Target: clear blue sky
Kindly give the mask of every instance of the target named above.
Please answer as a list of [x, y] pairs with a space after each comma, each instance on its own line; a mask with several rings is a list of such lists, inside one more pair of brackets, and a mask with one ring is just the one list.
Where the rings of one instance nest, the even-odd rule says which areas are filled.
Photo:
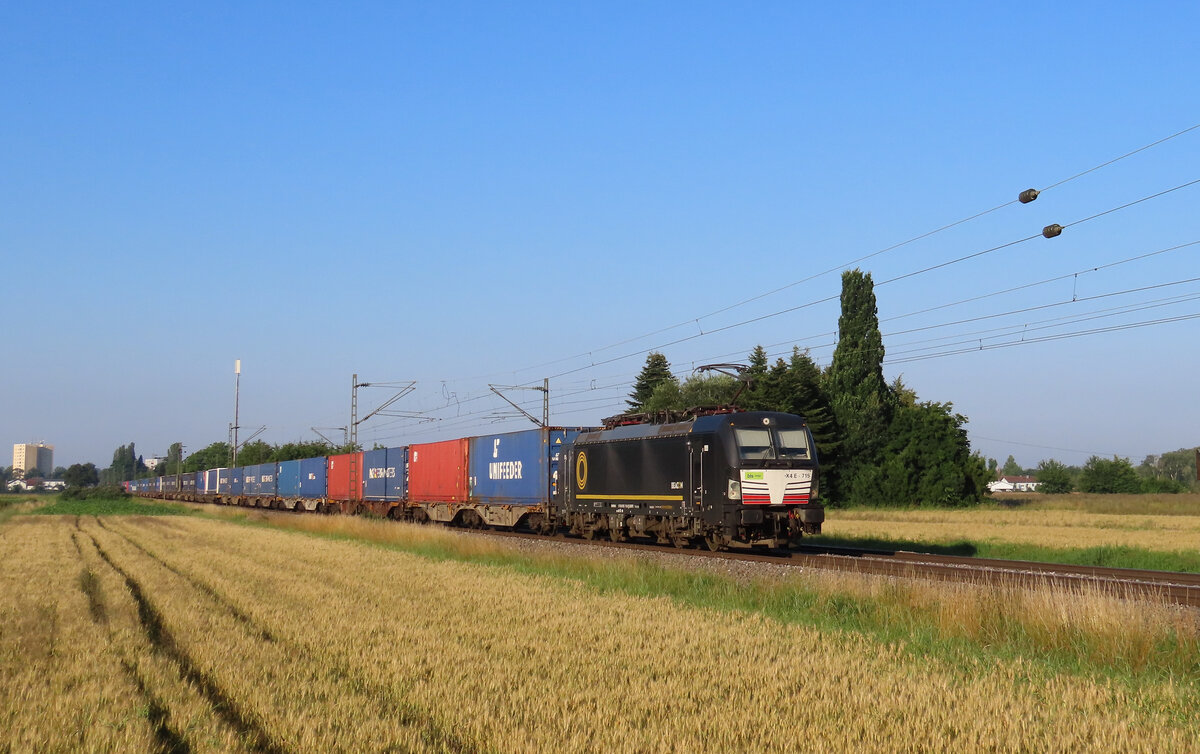
[[[506, 404], [487, 397], [487, 383], [526, 384], [551, 375], [553, 422], [588, 425], [618, 411], [648, 348], [660, 346], [681, 375], [697, 364], [741, 359], [758, 342], [775, 354], [799, 345], [827, 364], [838, 312], [830, 301], [669, 345], [673, 341], [837, 295], [845, 263], [1012, 200], [1023, 188], [1048, 186], [1200, 122], [1197, 4], [996, 4], [458, 3], [213, 3], [9, 3], [0, 9], [0, 241], [4, 262], [5, 367], [0, 373], [4, 443], [44, 440], [57, 445], [56, 463], [109, 462], [114, 447], [132, 440], [148, 456], [182, 440], [190, 451], [224, 438], [233, 413], [234, 359], [242, 359], [241, 425], [273, 443], [315, 437], [310, 429], [347, 423], [350, 379], [418, 381], [398, 406], [441, 419], [418, 424], [383, 417], [363, 424], [359, 441], [397, 444], [530, 426], [523, 418], [494, 422]], [[1059, 239], [1041, 237], [877, 288], [891, 380], [898, 375], [924, 399], [950, 402], [968, 417], [973, 446], [991, 457], [1082, 462], [1093, 452], [1133, 457], [1200, 444], [1198, 319], [1004, 348], [981, 347], [1200, 313], [1198, 282], [1099, 298], [1095, 296], [1200, 277], [1200, 245], [903, 319], [899, 316], [1200, 240], [1200, 184], [1068, 228]], [[1200, 177], [1200, 128], [991, 214], [858, 263], [877, 283], [1079, 220]], [[718, 310], [830, 269], [834, 271], [724, 312]], [[363, 390], [362, 414], [387, 394]], [[514, 394], [540, 413], [539, 393]]]

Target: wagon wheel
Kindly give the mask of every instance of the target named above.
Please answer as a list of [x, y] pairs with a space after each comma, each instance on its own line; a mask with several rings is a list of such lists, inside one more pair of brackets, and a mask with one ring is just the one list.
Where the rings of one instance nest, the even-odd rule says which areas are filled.
[[727, 543], [724, 536], [716, 532], [712, 532], [705, 535], [705, 542], [709, 550], [715, 552], [724, 549]]
[[690, 543], [690, 538], [684, 534], [672, 533], [669, 536], [671, 544], [678, 549], [685, 549]]
[[625, 541], [626, 537], [625, 537], [621, 528], [618, 527], [609, 529], [609, 537], [612, 542], [620, 542]]
[[597, 530], [593, 527], [584, 526], [586, 527], [581, 530], [581, 537], [586, 540], [590, 540], [594, 539]]

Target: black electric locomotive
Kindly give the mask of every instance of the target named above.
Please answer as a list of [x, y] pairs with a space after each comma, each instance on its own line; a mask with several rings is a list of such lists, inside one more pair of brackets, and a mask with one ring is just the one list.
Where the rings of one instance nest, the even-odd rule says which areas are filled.
[[742, 546], [784, 546], [804, 533], [820, 533], [825, 509], [815, 502], [818, 489], [818, 462], [812, 436], [803, 417], [777, 412], [724, 412], [689, 416], [682, 420], [657, 424], [627, 424], [581, 433], [567, 450], [559, 492], [562, 521], [573, 534], [588, 538], [603, 535], [618, 541], [633, 537], [653, 537], [659, 542], [683, 546], [702, 539], [712, 550]]

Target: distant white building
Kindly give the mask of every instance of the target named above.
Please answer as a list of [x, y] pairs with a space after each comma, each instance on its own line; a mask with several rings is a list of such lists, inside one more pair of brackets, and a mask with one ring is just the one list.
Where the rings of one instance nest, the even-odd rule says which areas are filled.
[[988, 484], [989, 491], [994, 493], [999, 492], [1029, 492], [1036, 491], [1040, 483], [1034, 477], [1014, 475], [1010, 476], [1006, 475], [995, 481]]
[[149, 457], [143, 459], [147, 469], [152, 470], [156, 468], [158, 464], [164, 461], [166, 459], [163, 457]]
[[13, 480], [8, 483], [7, 487], [9, 491], [31, 491], [39, 487], [44, 491], [60, 491], [66, 487], [66, 483], [61, 480], [43, 480], [38, 478], [27, 480]]

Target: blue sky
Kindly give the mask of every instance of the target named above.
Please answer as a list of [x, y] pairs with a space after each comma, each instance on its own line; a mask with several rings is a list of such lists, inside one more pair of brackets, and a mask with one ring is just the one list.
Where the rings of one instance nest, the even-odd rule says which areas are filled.
[[[437, 421], [369, 420], [359, 440], [396, 444], [525, 427], [486, 386], [550, 380], [553, 422], [588, 425], [619, 411], [646, 350], [660, 345], [681, 375], [697, 364], [741, 359], [757, 343], [783, 354], [796, 344], [827, 364], [837, 320], [836, 296], [845, 263], [1013, 200], [1021, 189], [1048, 186], [1199, 123], [1195, 4], [1159, 3], [1109, 9], [1076, 2], [1044, 7], [971, 4], [759, 4], [227, 3], [196, 4], [9, 4], [0, 10], [0, 240], [7, 282], [0, 306], [11, 337], [0, 381], [4, 442], [51, 441], [58, 463], [108, 462], [116, 445], [132, 441], [147, 455], [181, 440], [190, 451], [225, 438], [233, 407], [233, 360], [242, 359], [241, 425], [273, 443], [315, 437], [310, 429], [347, 423], [350, 380], [415, 380], [418, 388], [398, 405]], [[1069, 227], [1058, 239], [1037, 238], [876, 288], [892, 379], [898, 375], [925, 400], [951, 401], [967, 418], [974, 448], [1030, 465], [1047, 456], [1078, 464], [1094, 453], [1133, 457], [1198, 444], [1196, 318], [1004, 348], [1007, 342], [1200, 314], [1200, 263], [1200, 244], [1075, 277], [1073, 273], [1200, 239], [1199, 184]], [[1200, 178], [1200, 128], [1048, 190], [1032, 205], [1016, 204], [857, 263], [880, 282], [1077, 221]], [[1064, 275], [1065, 279], [911, 316], [902, 315]], [[387, 394], [363, 390], [362, 414]], [[516, 393], [539, 413], [540, 394]], [[784, 291], [715, 313], [783, 285]]]

